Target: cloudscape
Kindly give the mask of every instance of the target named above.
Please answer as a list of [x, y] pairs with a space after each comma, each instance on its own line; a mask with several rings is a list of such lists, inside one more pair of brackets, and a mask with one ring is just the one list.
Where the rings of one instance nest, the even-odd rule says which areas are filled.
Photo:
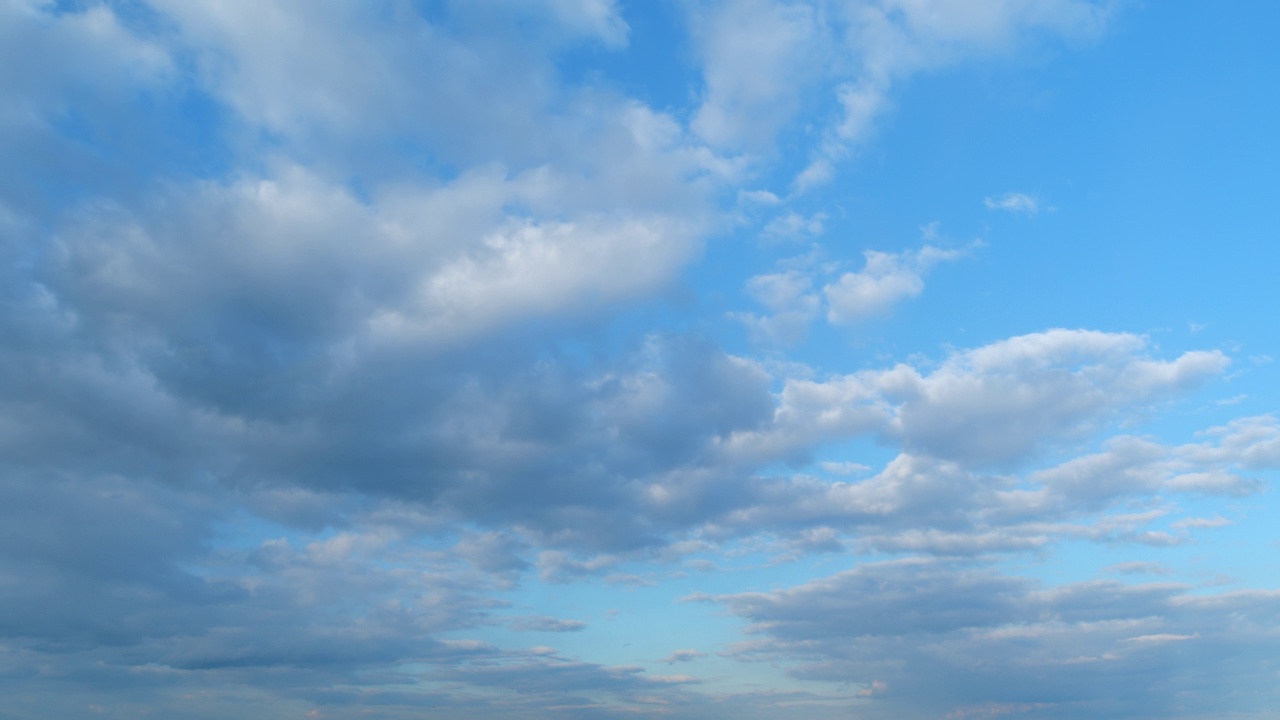
[[1280, 4], [1047, 0], [0, 0], [0, 718], [722, 719], [1273, 718], [1280, 705], [1280, 393], [1278, 303]]

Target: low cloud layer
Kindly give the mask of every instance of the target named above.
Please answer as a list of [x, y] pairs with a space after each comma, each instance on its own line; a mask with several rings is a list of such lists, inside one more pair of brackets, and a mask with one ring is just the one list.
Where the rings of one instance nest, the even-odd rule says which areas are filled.
[[1274, 592], [1243, 592], [1204, 597], [1176, 584], [1123, 584], [1105, 580], [1048, 588], [983, 567], [950, 562], [904, 561], [869, 565], [784, 590], [723, 596], [712, 599], [750, 622], [748, 632], [757, 637], [735, 646], [732, 652], [743, 659], [796, 662], [789, 671], [799, 677], [854, 683], [866, 690], [858, 711], [867, 717], [979, 717], [1011, 713], [1054, 719], [1096, 714], [1126, 717], [1200, 715], [1221, 711], [1224, 694], [1244, 706], [1264, 706], [1275, 700], [1273, 659], [1280, 637], [1273, 629], [1280, 606], [1280, 595]]

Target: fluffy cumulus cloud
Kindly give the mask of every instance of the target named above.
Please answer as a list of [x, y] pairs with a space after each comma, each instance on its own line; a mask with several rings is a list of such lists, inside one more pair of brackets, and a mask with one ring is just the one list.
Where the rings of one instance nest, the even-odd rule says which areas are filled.
[[927, 373], [905, 364], [819, 380], [797, 379], [785, 382], [770, 426], [729, 437], [724, 446], [731, 453], [784, 455], [807, 449], [816, 438], [830, 439], [870, 432], [902, 444], [908, 449], [974, 467], [1000, 467], [1020, 464], [1048, 443], [1083, 438], [1128, 409], [1183, 392], [1228, 367], [1228, 358], [1219, 351], [1191, 351], [1169, 361], [1147, 356], [1145, 339], [1135, 335], [1059, 329], [1004, 340], [979, 348], [956, 352]]
[[836, 324], [847, 324], [885, 312], [899, 301], [918, 296], [924, 291], [923, 275], [937, 263], [956, 260], [964, 255], [964, 250], [948, 250], [926, 245], [921, 250], [896, 253], [865, 251], [865, 267], [860, 272], [847, 272], [822, 289], [828, 304], [827, 320]]
[[[1277, 596], [1269, 589], [1194, 587], [1157, 562], [1125, 558], [1102, 578], [1054, 584], [1018, 570], [1062, 546], [1176, 548], [1245, 523], [1280, 463], [1280, 425], [1267, 407], [1163, 435], [1142, 423], [1232, 376], [1232, 357], [1213, 346], [1172, 350], [1133, 332], [1026, 328], [946, 350], [821, 360], [786, 354], [815, 340], [859, 349], [872, 319], [923, 293], [928, 273], [977, 249], [864, 250], [861, 269], [831, 260], [821, 244], [847, 211], [763, 186], [818, 190], [871, 134], [908, 76], [1063, 38], [1095, 38], [1110, 6], [1073, 0], [1018, 2], [727, 0], [649, 9], [611, 0], [412, 3], [9, 0], [0, 7], [0, 295], [0, 689], [6, 717], [636, 717], [1052, 717], [1210, 714], [1224, 692], [1243, 714], [1274, 705]], [[632, 77], [663, 22], [679, 69], [643, 82]], [[986, 200], [993, 209], [1035, 213], [1034, 198], [1015, 194]], [[802, 241], [811, 254], [787, 261], [770, 255]], [[688, 84], [663, 96], [644, 82]]]

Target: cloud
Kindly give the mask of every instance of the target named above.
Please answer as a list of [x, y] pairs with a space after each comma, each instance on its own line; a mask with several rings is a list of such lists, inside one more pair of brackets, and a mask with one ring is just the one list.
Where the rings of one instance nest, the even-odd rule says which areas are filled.
[[[796, 677], [868, 684], [878, 702], [863, 707], [868, 717], [922, 718], [969, 712], [976, 706], [1034, 705], [1044, 717], [1076, 717], [1082, 712], [1103, 712], [1114, 717], [1146, 717], [1152, 712], [1173, 713], [1213, 708], [1227, 690], [1257, 702], [1270, 692], [1270, 672], [1256, 660], [1275, 652], [1276, 636], [1264, 630], [1280, 610], [1275, 593], [1247, 592], [1202, 596], [1174, 584], [1127, 585], [1102, 580], [1047, 588], [1028, 580], [1005, 576], [980, 565], [915, 560], [872, 564], [783, 590], [718, 596], [714, 600], [749, 623], [750, 638], [731, 650], [739, 658], [788, 663]], [[1172, 653], [1210, 653], [1213, 660], [1190, 667]], [[1175, 699], [1166, 692], [1171, 683], [1186, 689]], [[1228, 620], [1217, 613], [1228, 607], [1236, 613]]]
[[794, 187], [801, 193], [832, 178], [835, 166], [872, 136], [877, 119], [890, 107], [893, 88], [915, 74], [982, 57], [1003, 53], [1046, 34], [1074, 40], [1096, 37], [1108, 23], [1111, 5], [1077, 0], [1046, 0], [1030, 3], [990, 0], [961, 5], [945, 0], [892, 0], [884, 2], [855, 2], [842, 4], [829, 15], [830, 31], [835, 40], [833, 54], [845, 62], [832, 65], [854, 70], [840, 75], [835, 95], [841, 110], [840, 119], [830, 125], [810, 164], [795, 178]]
[[800, 107], [803, 86], [822, 62], [817, 8], [807, 3], [782, 3], [771, 0], [735, 0], [695, 9], [694, 29], [703, 62], [705, 96], [690, 125], [697, 134], [715, 146], [762, 151], [772, 143], [777, 132]]
[[[1173, 494], [1242, 496], [1258, 492], [1263, 486], [1246, 472], [1267, 435], [1243, 445], [1217, 428], [1206, 435], [1224, 438], [1215, 444], [1165, 445], [1140, 436], [1106, 436], [1097, 452], [1080, 452], [1115, 421], [1190, 388], [1225, 369], [1227, 358], [1215, 353], [1194, 353], [1155, 363], [1144, 356], [1144, 339], [1134, 336], [1056, 330], [956, 353], [927, 375], [905, 366], [824, 380], [789, 380], [782, 388], [772, 422], [750, 431], [736, 431], [718, 443], [726, 462], [761, 464], [782, 461], [805, 465], [819, 449], [851, 438], [877, 436], [902, 450], [874, 475], [857, 481], [831, 481], [801, 474], [757, 478], [740, 489], [741, 503], [710, 522], [719, 533], [773, 528], [796, 550], [820, 551], [803, 539], [822, 527], [836, 531], [820, 546], [837, 548], [845, 537], [861, 549], [946, 555], [968, 555], [1038, 549], [1068, 538], [1114, 543], [1172, 544], [1185, 541], [1198, 523], [1175, 523], [1172, 535], [1154, 526], [1169, 510], [1125, 511], [1135, 501]], [[1046, 467], [1036, 464], [1047, 449], [1069, 458]], [[974, 391], [988, 383], [991, 395]]]
[[1217, 445], [1205, 444], [1189, 448], [1188, 453], [1190, 458], [1197, 461], [1215, 461], [1230, 458], [1239, 460], [1245, 469], [1256, 470], [1280, 467], [1280, 422], [1272, 415], [1237, 418], [1224, 426], [1208, 429], [1203, 435], [1217, 439]]
[[[537, 9], [532, 15], [548, 17], [568, 31], [599, 40], [608, 46], [616, 48], [626, 44], [629, 28], [620, 11], [617, 0], [545, 0], [534, 4]], [[519, 2], [508, 3], [515, 10], [519, 10], [527, 3]]]
[[964, 256], [967, 250], [946, 250], [926, 245], [921, 250], [892, 253], [866, 250], [864, 269], [856, 273], [845, 273], [822, 289], [828, 305], [827, 319], [833, 324], [842, 325], [852, 324], [870, 317], [884, 313], [900, 300], [919, 296], [924, 290], [923, 275], [938, 263], [953, 261]]
[[1123, 408], [1145, 405], [1184, 392], [1227, 368], [1228, 358], [1218, 351], [1191, 351], [1170, 362], [1145, 357], [1146, 339], [1135, 335], [1059, 329], [1012, 338], [953, 354], [927, 375], [903, 363], [887, 370], [865, 371], [824, 380], [789, 380], [783, 385], [773, 423], [766, 429], [750, 431], [728, 439], [725, 449], [770, 457], [786, 457], [788, 453], [812, 446], [815, 441], [875, 433], [903, 443], [907, 449], [972, 466], [1000, 466], [1026, 459], [1045, 444], [1089, 436]]
[[[16, 717], [151, 716], [618, 717], [848, 717], [851, 706], [893, 717], [1077, 711], [1119, 717], [1169, 684], [1212, 698], [1233, 671], [1250, 703], [1260, 662], [1273, 657], [1274, 594], [1099, 582], [1048, 588], [988, 564], [1067, 541], [1156, 545], [1189, 542], [1229, 519], [1169, 499], [1248, 496], [1280, 462], [1275, 417], [1236, 418], [1181, 443], [1115, 429], [1221, 375], [1229, 360], [1214, 349], [1166, 355], [1141, 336], [1080, 330], [1035, 332], [912, 362], [876, 361], [853, 373], [805, 366], [770, 349], [763, 361], [716, 344], [722, 328], [696, 312], [712, 293], [686, 273], [706, 242], [732, 228], [743, 203], [775, 208], [761, 232], [772, 238], [816, 238], [828, 217], [751, 186], [801, 171], [800, 189], [829, 179], [892, 105], [893, 89], [911, 74], [1015, 46], [1038, 34], [1086, 37], [1106, 19], [1103, 5], [1074, 2], [709, 2], [684, 5], [703, 85], [683, 104], [651, 106], [611, 73], [653, 18], [614, 0], [511, 0], [486, 9], [471, 3], [219, 2], [61, 3], [14, 0], [0, 13], [0, 339], [0, 686]], [[713, 640], [651, 662], [689, 667], [768, 658], [811, 684], [762, 692], [721, 678], [651, 674], [601, 638], [582, 591], [658, 596], [672, 579], [739, 589], [806, 555], [841, 565], [860, 551], [913, 556], [767, 592], [724, 592], [714, 600], [750, 625], [743, 645], [712, 624]], [[760, 313], [736, 315], [761, 342], [798, 342], [818, 315], [850, 325], [920, 294], [930, 269], [967, 251], [868, 252], [863, 269], [822, 282], [816, 271], [729, 265]], [[1191, 651], [1224, 660], [1201, 680], [1170, 659]], [[527, 646], [529, 633], [559, 633], [579, 654]], [[1096, 680], [1103, 703], [1062, 705]]]
[[476, 568], [491, 573], [514, 575], [531, 567], [531, 564], [521, 556], [529, 550], [528, 546], [510, 533], [498, 532], [476, 533], [461, 539], [455, 548], [456, 552], [467, 560]]
[[1165, 575], [1171, 572], [1169, 568], [1159, 563], [1134, 561], [1120, 563], [1104, 568], [1103, 572], [1117, 573], [1126, 575], [1145, 574]]
[[819, 236], [824, 232], [824, 223], [826, 219], [826, 215], [822, 213], [816, 213], [810, 216], [805, 216], [794, 212], [790, 212], [784, 215], [777, 216], [766, 225], [762, 232], [762, 237], [772, 240], [796, 240]]
[[1039, 212], [1040, 206], [1039, 202], [1034, 196], [1016, 192], [1009, 192], [997, 198], [989, 197], [984, 198], [984, 204], [988, 209], [999, 210], [1014, 213], [1020, 213], [1033, 216]]
[[757, 302], [771, 312], [767, 315], [740, 313], [734, 316], [744, 322], [755, 341], [765, 343], [792, 344], [801, 340], [820, 311], [821, 301], [817, 295], [811, 291], [812, 281], [804, 272], [792, 270], [786, 272], [757, 275], [747, 281], [747, 293]]
[[589, 217], [578, 223], [521, 224], [510, 226], [484, 238], [482, 250], [446, 265], [416, 288], [408, 308], [379, 314], [371, 319], [373, 333], [397, 339], [406, 336], [428, 342], [456, 337], [504, 321], [512, 312], [550, 314], [588, 299], [604, 301], [633, 295], [656, 286], [688, 258], [696, 233], [675, 223], [653, 220]]
[[[661, 285], [696, 252], [702, 225], [697, 216], [567, 209], [553, 198], [569, 191], [548, 171], [513, 177], [481, 170], [438, 188], [400, 188], [368, 203], [296, 166], [275, 177], [223, 186], [208, 184], [178, 190], [147, 208], [113, 207], [87, 212], [61, 235], [55, 265], [47, 270], [48, 287], [69, 300], [91, 299], [107, 314], [136, 317], [137, 325], [167, 332], [197, 304], [206, 316], [224, 307], [275, 325], [264, 328], [278, 335], [304, 331], [330, 342], [366, 338], [372, 342], [456, 345], [517, 319], [555, 314], [590, 299], [603, 302], [627, 298]], [[557, 205], [570, 212], [564, 220], [512, 219], [502, 207]]]
[[138, 98], [156, 99], [162, 106], [170, 88], [181, 78], [180, 62], [162, 42], [138, 32], [119, 9], [100, 3], [87, 3], [75, 12], [51, 12], [56, 5], [41, 1], [16, 0], [0, 6], [0, 74], [0, 151], [7, 160], [0, 170], [0, 213], [49, 217], [60, 211], [60, 200], [49, 195], [48, 188], [59, 187], [62, 197], [92, 197], [95, 193], [130, 192], [147, 183], [155, 172], [175, 172], [175, 166], [201, 154], [189, 148], [162, 150], [150, 141], [171, 131], [178, 119], [162, 112], [138, 113]]
[[1174, 522], [1170, 525], [1175, 529], [1192, 528], [1214, 528], [1228, 526], [1235, 523], [1227, 519], [1219, 516], [1212, 518], [1186, 518]]
[[766, 190], [740, 190], [738, 196], [740, 205], [748, 203], [764, 206], [776, 205], [782, 201], [777, 195], [770, 191]]
[[672, 664], [676, 663], [689, 662], [706, 656], [706, 653], [693, 649], [681, 649], [674, 651], [661, 661], [667, 664]]
[[[245, 673], [260, 667], [337, 673], [344, 678], [403, 662], [432, 662], [470, 683], [498, 675], [458, 670], [457, 648], [441, 644], [435, 633], [485, 626], [502, 606], [491, 593], [509, 588], [531, 569], [530, 556], [553, 583], [616, 572], [635, 559], [657, 560], [662, 545], [693, 530], [730, 537], [775, 530], [788, 539], [787, 553], [827, 552], [850, 543], [944, 554], [1043, 546], [1045, 537], [1105, 537], [1145, 523], [1046, 527], [1046, 522], [1080, 517], [1082, 488], [1078, 471], [1029, 476], [1066, 501], [1027, 503], [1007, 493], [1011, 483], [967, 470], [971, 440], [937, 441], [919, 425], [930, 402], [950, 408], [944, 388], [992, 377], [1037, 388], [1056, 375], [1073, 378], [1067, 393], [1109, 399], [1031, 434], [1072, 436], [1078, 424], [1174, 393], [1224, 366], [1225, 359], [1211, 353], [1161, 361], [1148, 358], [1141, 337], [1057, 330], [956, 353], [929, 374], [902, 367], [816, 382], [790, 380], [774, 398], [763, 370], [702, 343], [656, 338], [624, 364], [576, 373], [505, 363], [446, 374], [447, 386], [405, 384], [425, 366], [379, 377], [416, 401], [328, 415], [305, 396], [245, 397], [218, 407], [170, 380], [158, 381], [141, 366], [41, 365], [45, 380], [8, 354], [6, 417], [23, 417], [17, 389], [51, 398], [43, 384], [85, 388], [39, 410], [79, 419], [80, 426], [50, 421], [7, 427], [8, 460], [83, 479], [42, 486], [47, 500], [12, 496], [5, 507], [22, 507], [33, 528], [68, 528], [48, 536], [9, 523], [24, 538], [14, 562], [73, 563], [41, 574], [67, 598], [97, 598], [93, 604], [40, 602], [55, 589], [46, 583], [10, 597], [11, 633], [45, 642], [79, 643], [87, 663], [107, 650], [92, 650], [114, 634], [123, 643], [119, 663], [158, 662], [186, 673]], [[754, 478], [750, 469], [774, 460], [773, 450], [806, 451], [864, 432], [934, 448], [943, 458], [906, 454], [863, 482], [826, 484]], [[1109, 498], [1160, 492], [1168, 479], [1264, 457], [1266, 419], [1211, 432], [1187, 449], [1140, 454], [1125, 462], [1157, 462], [1154, 480], [1116, 486]], [[230, 504], [296, 527], [333, 530], [306, 541], [267, 536], [249, 548], [208, 550], [205, 543]], [[413, 538], [439, 536], [460, 516], [483, 527], [441, 550]], [[1006, 409], [1010, 425], [1024, 425], [1059, 400], [1051, 395]], [[156, 475], [112, 484], [90, 478], [139, 469]], [[522, 628], [570, 630], [573, 623], [534, 616]], [[332, 398], [347, 398], [352, 381], [330, 376]], [[135, 417], [109, 412], [127, 391]], [[967, 407], [980, 418], [991, 399], [978, 393]], [[407, 448], [386, 431], [414, 427]], [[104, 589], [86, 581], [83, 567], [103, 574]], [[290, 425], [300, 411], [310, 418], [304, 433]], [[42, 556], [32, 537], [57, 539]], [[475, 658], [498, 657], [500, 650], [476, 647]], [[358, 597], [368, 610], [343, 614]], [[1182, 485], [1217, 492], [1231, 485]], [[954, 426], [979, 433], [971, 421]], [[226, 479], [201, 485], [200, 476]]]
[[539, 0], [535, 2], [504, 2], [503, 12], [482, 12], [464, 3], [448, 3], [426, 14], [407, 7], [385, 12], [347, 1], [316, 5], [292, 0], [269, 3], [154, 0], [149, 5], [175, 27], [182, 51], [193, 58], [200, 82], [246, 121], [280, 134], [283, 141], [309, 155], [317, 152], [359, 163], [361, 154], [388, 163], [397, 149], [380, 140], [390, 135], [420, 137], [452, 161], [467, 163], [517, 158], [530, 161], [567, 137], [534, 139], [521, 129], [542, 124], [559, 93], [553, 58], [564, 47], [589, 42], [619, 48], [626, 44], [628, 28], [613, 0]]
[[514, 618], [511, 622], [511, 629], [522, 632], [550, 632], [557, 633], [582, 631], [587, 627], [587, 623], [576, 620], [565, 620], [543, 616], [531, 616], [527, 617]]
[[[1042, 0], [1032, 3], [990, 0], [958, 6], [945, 0], [828, 3], [773, 0], [736, 0], [726, 3], [693, 5], [694, 39], [702, 61], [704, 97], [692, 124], [695, 131], [712, 145], [760, 153], [804, 111], [820, 110], [837, 118], [827, 123], [810, 163], [797, 175], [793, 185], [800, 193], [830, 180], [837, 164], [871, 135], [876, 121], [890, 105], [893, 88], [912, 75], [979, 57], [1005, 53], [1046, 35], [1079, 40], [1098, 36], [1111, 16], [1111, 5], [1080, 0]], [[832, 93], [829, 98], [814, 98], [815, 92]], [[833, 99], [836, 109], [826, 109]]]

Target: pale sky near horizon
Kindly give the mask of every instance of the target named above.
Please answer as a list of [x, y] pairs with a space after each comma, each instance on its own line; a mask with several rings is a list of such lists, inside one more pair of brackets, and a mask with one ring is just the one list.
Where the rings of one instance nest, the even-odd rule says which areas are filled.
[[84, 718], [481, 718], [864, 719], [1273, 718], [1280, 703], [1280, 332], [1280, 94], [1280, 4], [1121, 0], [0, 0], [0, 720]]

